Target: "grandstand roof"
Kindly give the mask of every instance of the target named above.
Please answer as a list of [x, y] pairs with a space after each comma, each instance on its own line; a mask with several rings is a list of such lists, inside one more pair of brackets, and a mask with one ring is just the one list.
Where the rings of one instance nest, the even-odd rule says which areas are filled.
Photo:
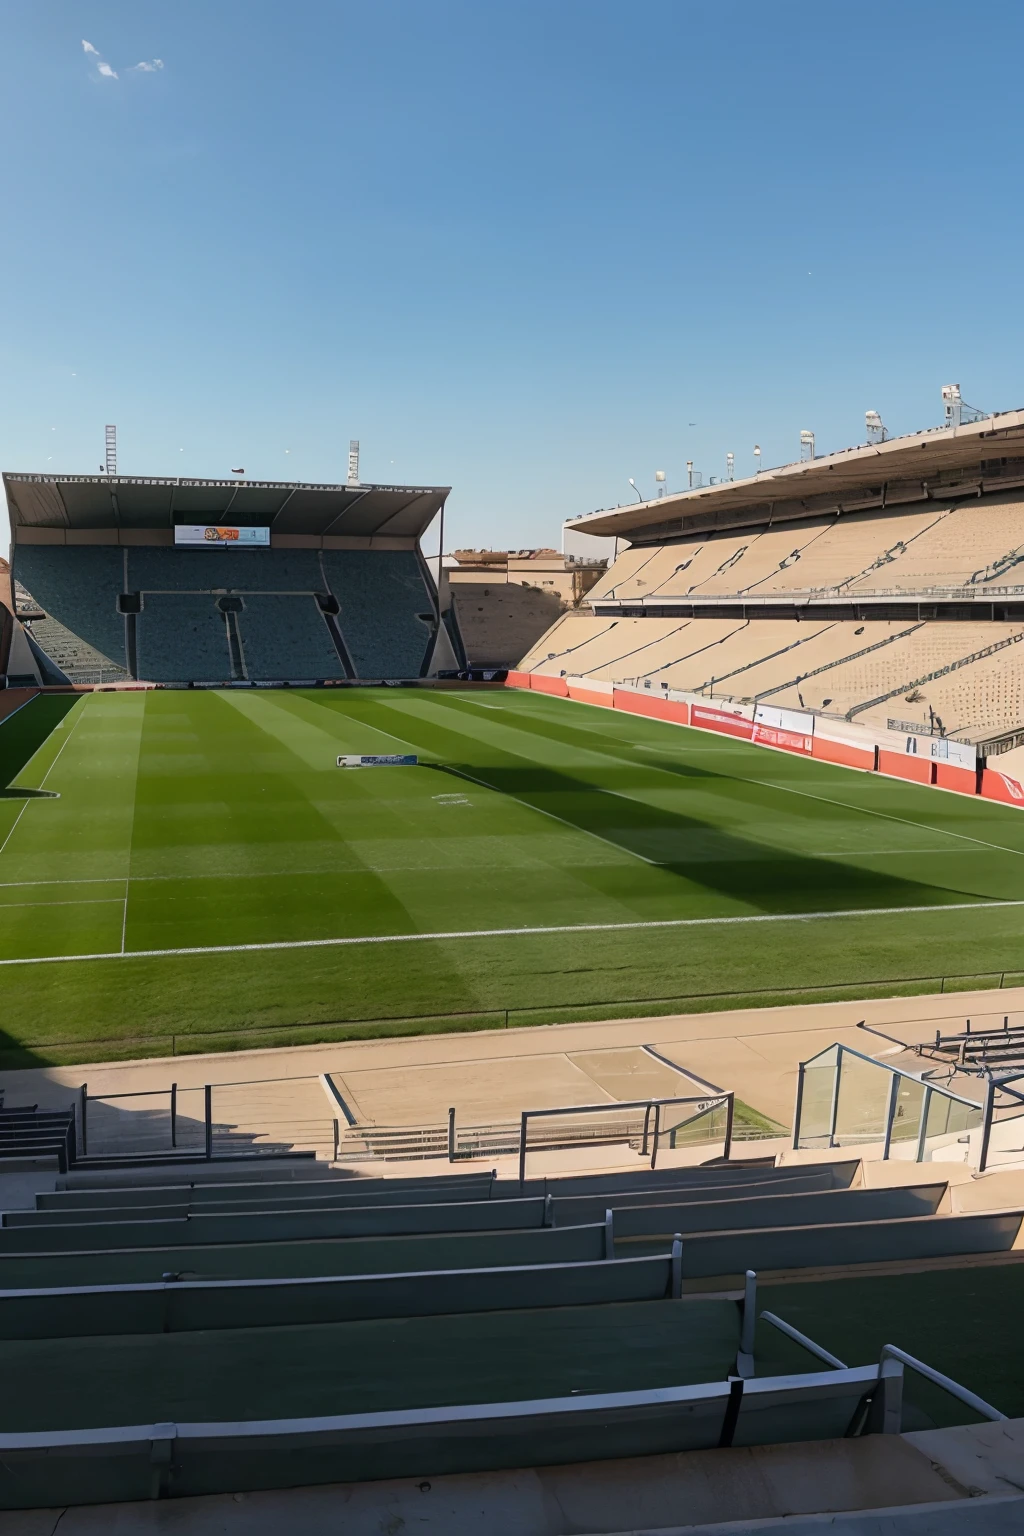
[[752, 477], [689, 490], [659, 499], [567, 519], [565, 526], [574, 531], [645, 541], [668, 538], [686, 531], [741, 525], [768, 518], [811, 516], [830, 510], [861, 510], [923, 500], [931, 496], [968, 495], [1024, 484], [1024, 409], [992, 415], [978, 422], [953, 428], [936, 428], [763, 471]]
[[247, 526], [270, 526], [272, 533], [421, 536], [441, 508], [451, 488], [280, 482], [242, 479], [219, 480], [146, 476], [68, 475], [3, 472], [3, 479], [12, 527], [158, 529], [215, 518]]

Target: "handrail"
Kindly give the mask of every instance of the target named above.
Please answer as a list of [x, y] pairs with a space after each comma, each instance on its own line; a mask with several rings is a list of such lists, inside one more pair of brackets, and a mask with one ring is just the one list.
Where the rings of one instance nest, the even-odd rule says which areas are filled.
[[[642, 1110], [646, 1111], [644, 1134], [646, 1140], [649, 1130], [650, 1112], [654, 1110], [655, 1117], [652, 1168], [657, 1154], [657, 1141], [660, 1130], [660, 1107], [678, 1104], [694, 1104], [700, 1106], [691, 1118], [725, 1105], [730, 1110], [735, 1094], [730, 1090], [720, 1094], [656, 1097], [635, 1101], [614, 1101], [594, 1105], [562, 1106], [522, 1111], [520, 1116], [519, 1161], [518, 1178], [521, 1185], [525, 1182], [528, 1122], [532, 1119], [560, 1116], [573, 1116], [599, 1113], [606, 1114], [628, 1110]], [[732, 1114], [728, 1112], [725, 1139], [725, 1158], [729, 1157], [732, 1126]]]
[[766, 1310], [760, 1313], [761, 1320], [766, 1321], [828, 1365], [837, 1370], [845, 1370], [849, 1368], [843, 1362], [795, 1328], [773, 1313]]
[[885, 1344], [882, 1350], [879, 1363], [880, 1370], [887, 1358], [892, 1358], [909, 1367], [983, 1416], [993, 1421], [1006, 1421], [1008, 1417], [978, 1396], [928, 1365], [893, 1345]]

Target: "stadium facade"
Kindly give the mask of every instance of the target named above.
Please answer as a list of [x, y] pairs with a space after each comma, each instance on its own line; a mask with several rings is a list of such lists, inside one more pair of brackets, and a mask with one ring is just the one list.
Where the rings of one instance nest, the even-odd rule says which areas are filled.
[[440, 595], [419, 547], [423, 533], [443, 509], [449, 488], [10, 472], [3, 476], [11, 524], [13, 589], [19, 623], [9, 625], [0, 666], [13, 686], [38, 684], [314, 682], [417, 679], [465, 665], [463, 647], [443, 582]]
[[[647, 711], [657, 698], [669, 717], [766, 740], [858, 766], [879, 766], [879, 753], [898, 760], [901, 775], [974, 791], [987, 759], [998, 758], [1005, 782], [1024, 772], [1024, 571], [1024, 411], [1010, 411], [965, 425], [914, 434], [567, 522], [573, 531], [615, 537], [625, 545], [579, 612], [564, 614], [520, 663], [533, 686], [609, 703], [620, 692], [623, 706]], [[1009, 787], [999, 798], [1023, 798]]]

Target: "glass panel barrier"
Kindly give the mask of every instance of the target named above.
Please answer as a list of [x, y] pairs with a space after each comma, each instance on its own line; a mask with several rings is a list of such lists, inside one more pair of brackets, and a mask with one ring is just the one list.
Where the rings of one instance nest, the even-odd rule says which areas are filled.
[[835, 1145], [842, 1146], [864, 1143], [882, 1142], [884, 1138], [892, 1078], [891, 1070], [874, 1062], [844, 1051], [841, 1055], [835, 1139]]
[[802, 1094], [796, 1144], [802, 1147], [827, 1147], [829, 1143], [832, 1107], [840, 1050], [839, 1046], [834, 1046], [802, 1065]]
[[892, 1130], [890, 1156], [895, 1159], [916, 1160], [925, 1092], [925, 1084], [913, 1078], [901, 1076], [897, 1092], [896, 1107]]

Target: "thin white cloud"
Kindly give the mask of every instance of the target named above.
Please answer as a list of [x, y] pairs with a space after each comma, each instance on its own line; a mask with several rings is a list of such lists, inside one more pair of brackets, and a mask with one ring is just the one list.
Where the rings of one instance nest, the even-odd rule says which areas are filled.
[[154, 59], [151, 61], [142, 61], [136, 65], [131, 67], [127, 72], [133, 72], [154, 73], [164, 69], [164, 62], [160, 59]]
[[89, 41], [82, 39], [82, 45], [83, 49], [86, 54], [91, 54], [99, 57], [98, 51]]
[[114, 71], [110, 65], [105, 62], [100, 62], [98, 66], [98, 71], [100, 75], [107, 78], [118, 79], [119, 77], [116, 71]]

